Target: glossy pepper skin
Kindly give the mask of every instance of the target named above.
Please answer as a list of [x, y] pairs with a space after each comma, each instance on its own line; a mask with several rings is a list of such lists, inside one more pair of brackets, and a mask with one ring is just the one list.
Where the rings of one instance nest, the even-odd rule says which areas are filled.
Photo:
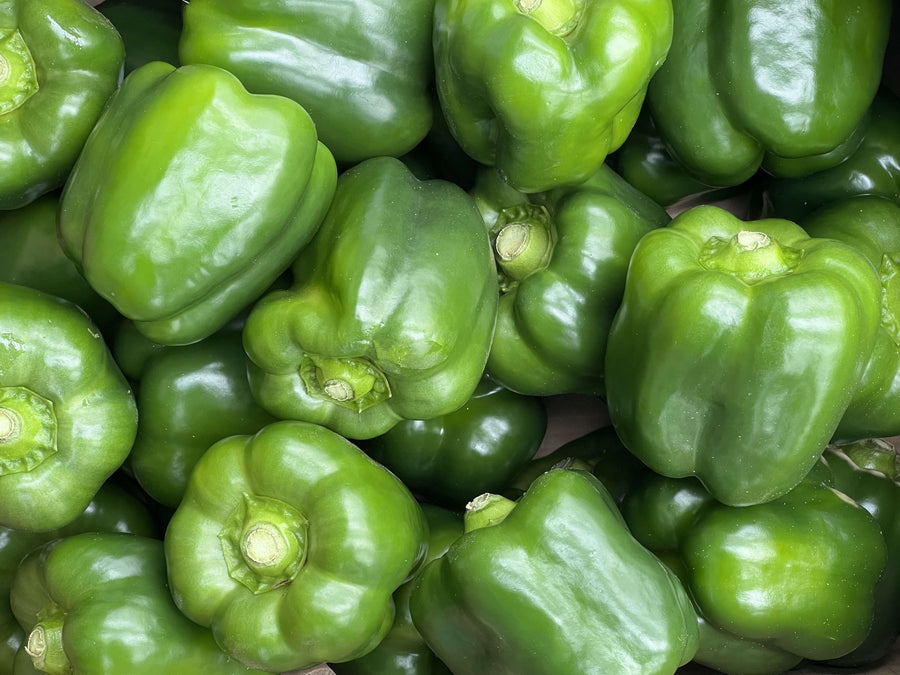
[[[249, 95], [234, 76], [214, 66], [174, 66], [155, 61], [132, 72], [115, 95], [91, 135], [65, 187], [60, 208], [59, 234], [67, 254], [75, 261], [91, 286], [152, 340], [166, 344], [187, 344], [208, 337], [264, 292], [314, 234], [331, 200], [337, 171], [328, 149], [317, 140], [314, 124], [302, 107], [284, 98]], [[153, 138], [152, 151], [146, 148], [148, 135]]]
[[28, 554], [18, 569], [11, 592], [11, 601], [16, 617], [28, 634], [28, 639], [17, 655], [15, 670], [16, 675], [45, 672], [51, 675], [126, 672], [138, 675], [167, 672], [207, 672], [225, 675], [261, 672], [249, 670], [222, 652], [217, 646], [210, 631], [191, 622], [177, 609], [166, 586], [166, 562], [161, 541], [133, 534], [115, 533], [82, 533], [48, 542]]
[[850, 245], [864, 255], [878, 272], [881, 286], [881, 320], [875, 345], [850, 403], [834, 433], [833, 439], [838, 442], [877, 437], [888, 437], [900, 434], [900, 287], [898, 283], [900, 268], [900, 203], [877, 196], [861, 196], [825, 205], [799, 222], [812, 237], [836, 239]]
[[[375, 649], [359, 659], [338, 664], [330, 664], [332, 670], [338, 675], [451, 675], [445, 664], [433, 653], [414, 625], [409, 608], [410, 596], [415, 585], [416, 576], [399, 587], [393, 596], [396, 612], [391, 629]], [[460, 514], [432, 504], [421, 504], [428, 524], [428, 552], [423, 565], [443, 555], [454, 541], [463, 534], [463, 519]]]
[[717, 207], [700, 205], [682, 213], [666, 228], [650, 232], [638, 243], [630, 264], [624, 298], [611, 329], [606, 356], [607, 400], [610, 418], [625, 446], [654, 471], [672, 477], [696, 475], [717, 500], [734, 506], [756, 504], [776, 498], [794, 487], [813, 466], [840, 422], [874, 346], [880, 318], [880, 287], [876, 272], [862, 254], [842, 242], [809, 237], [797, 224], [773, 218], [746, 222]]
[[[679, 573], [708, 628], [702, 631], [696, 660], [727, 673], [781, 673], [803, 659], [826, 659], [844, 655], [862, 643], [872, 623], [875, 592], [886, 561], [884, 539], [877, 521], [858, 503], [829, 485], [833, 480], [829, 466], [820, 460], [807, 477], [790, 492], [768, 503], [736, 508], [717, 502], [695, 479], [652, 476], [630, 493], [623, 503], [623, 514], [633, 535], [652, 551], [661, 553]], [[719, 651], [723, 641], [731, 646], [725, 651]]]
[[865, 439], [853, 443], [829, 446], [823, 454], [834, 477], [834, 487], [847, 495], [868, 511], [880, 525], [887, 549], [887, 562], [875, 591], [875, 605], [872, 625], [863, 643], [849, 653], [831, 662], [830, 665], [858, 667], [872, 665], [888, 655], [900, 632], [900, 543], [900, 460], [895, 449], [890, 443], [877, 439]]
[[466, 510], [466, 533], [452, 544], [444, 556], [424, 566], [409, 601], [414, 623], [427, 642], [455, 675], [486, 673], [525, 675], [557, 673], [671, 673], [692, 658], [697, 644], [696, 618], [689, 599], [677, 578], [631, 536], [612, 498], [599, 481], [583, 471], [552, 469], [536, 479], [517, 503], [492, 494], [474, 501]]
[[487, 373], [503, 386], [522, 394], [540, 396], [570, 393], [604, 394], [603, 363], [609, 327], [621, 301], [628, 262], [639, 239], [650, 230], [667, 224], [670, 218], [661, 207], [629, 185], [613, 171], [604, 165], [584, 183], [572, 188], [560, 188], [530, 196], [508, 187], [496, 169], [484, 169], [470, 192], [478, 203], [491, 239], [499, 277], [500, 296], [497, 323], [486, 368]]
[[464, 404], [474, 392], [483, 373], [496, 320], [498, 296], [497, 279], [487, 234], [475, 203], [462, 189], [444, 180], [420, 181], [397, 159], [375, 157], [342, 173], [332, 205], [319, 231], [292, 266], [294, 285], [288, 290], [269, 293], [253, 307], [244, 329], [244, 346], [252, 362], [248, 371], [253, 395], [275, 417], [315, 422], [353, 439], [366, 439], [385, 433], [402, 419], [427, 419], [452, 412]]
[[[128, 460], [131, 471], [141, 486], [154, 500], [168, 507], [177, 507], [185, 491], [191, 471], [201, 455], [215, 442], [232, 435], [253, 433], [276, 420], [260, 407], [252, 396], [247, 378], [247, 358], [241, 342], [242, 323], [233, 322], [210, 337], [191, 345], [167, 348], [150, 356], [136, 375], [137, 402], [139, 417], [137, 435]], [[127, 361], [136, 356], [123, 354], [125, 350], [140, 350], [134, 344], [143, 338], [130, 323], [125, 323], [118, 334], [123, 340], [114, 344], [114, 355]]]
[[420, 506], [401, 481], [347, 440], [323, 427], [296, 421], [281, 421], [266, 427], [253, 436], [234, 436], [214, 444], [196, 464], [183, 499], [169, 523], [165, 537], [169, 584], [176, 604], [193, 622], [210, 627], [221, 649], [249, 666], [277, 671], [301, 669], [326, 661], [339, 662], [358, 658], [374, 648], [390, 629], [394, 616], [393, 592], [419, 567], [427, 549], [427, 525]]
[[616, 0], [607, 3], [588, 0], [554, 0], [541, 3], [463, 0], [436, 0], [434, 20], [434, 56], [437, 94], [450, 130], [463, 149], [478, 162], [496, 167], [513, 188], [529, 193], [586, 180], [599, 169], [607, 154], [619, 147], [629, 133], [642, 106], [648, 82], [666, 57], [672, 38], [672, 0]]
[[41, 197], [24, 207], [0, 212], [0, 281], [26, 286], [66, 299], [82, 308], [97, 324], [105, 334], [110, 334], [120, 318], [118, 312], [92, 289], [71, 259], [66, 256], [60, 244], [57, 233], [56, 217], [59, 205], [59, 194], [55, 192]]
[[426, 420], [403, 420], [386, 433], [361, 443], [362, 450], [394, 472], [415, 494], [452, 508], [461, 508], [470, 500], [485, 492], [499, 492], [514, 474], [535, 455], [547, 431], [547, 411], [541, 399], [514, 393], [484, 377], [473, 394], [461, 408], [447, 414]]
[[111, 24], [98, 12], [81, 0], [1, 0], [0, 5], [0, 153], [5, 169], [0, 175], [0, 209], [13, 209], [26, 205], [41, 195], [62, 185], [108, 99], [118, 86], [124, 57], [122, 39]]
[[867, 124], [860, 144], [847, 160], [836, 166], [801, 177], [772, 178], [767, 181], [765, 195], [772, 215], [799, 221], [815, 210], [829, 203], [861, 195], [877, 195], [900, 202], [900, 99], [885, 89], [876, 96], [869, 112]]
[[0, 283], [0, 415], [0, 525], [34, 531], [53, 530], [69, 523], [83, 511], [102, 484], [124, 462], [135, 437], [138, 415], [133, 395], [96, 326], [80, 309], [65, 300], [22, 286]]
[[4, 599], [0, 601], [0, 675], [12, 675], [16, 655], [25, 638], [25, 634], [13, 615], [9, 602], [9, 593], [15, 573], [21, 561], [30, 551], [51, 540], [84, 532], [124, 532], [153, 538], [160, 534], [158, 525], [144, 504], [126, 488], [113, 479], [103, 485], [82, 513], [73, 521], [59, 530], [38, 533], [0, 527], [0, 592]]
[[710, 0], [674, 0], [674, 33], [668, 58], [650, 84], [646, 100], [657, 127], [670, 152], [695, 178], [711, 186], [734, 186], [747, 180], [761, 165], [776, 175], [802, 175], [838, 164], [856, 148], [861, 131], [860, 124], [876, 93], [881, 76], [891, 10], [890, 0], [786, 0], [743, 0], [723, 3]]
[[432, 122], [432, 101], [428, 92], [433, 78], [431, 35], [434, 0], [323, 2], [305, 0], [193, 0], [184, 8], [184, 26], [179, 49], [181, 63], [207, 63], [230, 70], [254, 93], [283, 95], [300, 103], [313, 117], [320, 137], [340, 163], [354, 163], [375, 156], [398, 156], [408, 151], [426, 136]]

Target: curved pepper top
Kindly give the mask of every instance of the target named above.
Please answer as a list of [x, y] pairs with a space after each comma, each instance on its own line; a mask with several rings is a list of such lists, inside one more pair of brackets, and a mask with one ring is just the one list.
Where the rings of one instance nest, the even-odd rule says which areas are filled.
[[464, 151], [483, 164], [495, 165], [512, 186], [524, 192], [544, 191], [554, 186], [581, 182], [597, 171], [608, 153], [620, 146], [635, 123], [649, 81], [666, 57], [672, 38], [672, 0], [478, 0], [436, 0], [434, 43], [437, 95], [451, 131]]
[[674, 34], [668, 58], [650, 84], [647, 98], [655, 123], [672, 155], [703, 183], [718, 187], [736, 185], [751, 177], [764, 162], [766, 169], [779, 175], [801, 175], [839, 164], [859, 145], [862, 120], [874, 97], [880, 81], [889, 28], [891, 0], [737, 0], [729, 3], [715, 0], [674, 0]]

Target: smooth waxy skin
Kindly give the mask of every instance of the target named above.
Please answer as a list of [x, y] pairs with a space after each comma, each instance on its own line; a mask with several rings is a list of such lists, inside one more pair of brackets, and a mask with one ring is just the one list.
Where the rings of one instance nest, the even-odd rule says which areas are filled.
[[762, 164], [776, 175], [802, 175], [841, 163], [859, 143], [860, 124], [878, 88], [887, 39], [891, 4], [888, 0], [861, 0], [850, 3], [839, 0], [745, 0], [723, 3], [706, 0], [674, 0], [674, 34], [669, 55], [650, 85], [647, 98], [655, 123], [673, 156], [697, 179], [711, 186], [734, 186], [747, 180]]
[[835, 660], [834, 665], [858, 667], [874, 664], [888, 655], [900, 632], [900, 537], [900, 461], [893, 446], [881, 440], [866, 439], [855, 443], [829, 446], [823, 454], [834, 476], [834, 487], [846, 494], [869, 512], [880, 525], [887, 549], [887, 562], [875, 591], [874, 619], [868, 634], [862, 644], [846, 655]]
[[[241, 341], [241, 324], [224, 328], [208, 338], [192, 345], [169, 348], [149, 358], [135, 378], [139, 416], [137, 436], [129, 457], [129, 465], [134, 476], [151, 497], [165, 506], [177, 507], [185, 491], [191, 471], [201, 455], [215, 442], [236, 434], [251, 434], [275, 420], [256, 403], [251, 394], [246, 374], [247, 360]], [[124, 338], [123, 348], [114, 347], [115, 357], [128, 359], [123, 350], [135, 351], [134, 341], [143, 337], [139, 335]]]
[[409, 604], [415, 625], [438, 656], [458, 675], [488, 672], [507, 675], [572, 672], [596, 675], [603, 673], [671, 673], [692, 658], [697, 644], [696, 619], [689, 598], [675, 576], [631, 536], [609, 494], [597, 480], [585, 472], [556, 469], [540, 475], [516, 504], [500, 510], [499, 524], [469, 527], [474, 502], [466, 516], [466, 533], [450, 546], [446, 554], [422, 569]]
[[348, 441], [321, 426], [287, 420], [269, 425], [253, 436], [235, 436], [213, 445], [197, 462], [184, 497], [169, 524], [165, 539], [170, 587], [177, 606], [193, 621], [211, 628], [220, 647], [247, 665], [278, 671], [301, 669], [326, 661], [355, 660], [375, 647], [388, 631], [395, 615], [391, 594], [415, 571], [426, 553], [427, 527], [421, 509], [402, 482]]
[[154, 342], [184, 345], [210, 336], [265, 291], [315, 233], [333, 194], [337, 170], [328, 149], [317, 140], [314, 123], [299, 105], [282, 97], [249, 95], [233, 75], [212, 66], [178, 67], [155, 61], [130, 73], [95, 128], [63, 192], [59, 220], [59, 234], [67, 254], [76, 262], [91, 286]]
[[874, 437], [888, 437], [900, 434], [900, 293], [897, 286], [897, 276], [900, 271], [900, 203], [876, 196], [861, 196], [833, 203], [814, 211], [800, 223], [811, 236], [836, 239], [853, 247], [865, 256], [878, 272], [881, 283], [881, 321], [875, 345], [850, 404], [834, 434], [834, 441], [844, 442]]
[[415, 493], [452, 508], [461, 508], [470, 500], [485, 492], [499, 492], [505, 487], [510, 478], [534, 456], [543, 441], [547, 428], [547, 412], [541, 399], [514, 393], [485, 378], [478, 386], [470, 399], [460, 408], [448, 414], [426, 420], [403, 420], [385, 434], [366, 441], [361, 446], [368, 454], [391, 470]]
[[[374, 650], [359, 659], [339, 664], [329, 664], [336, 675], [450, 675], [450, 671], [431, 650], [415, 627], [409, 609], [410, 596], [415, 585], [416, 576], [398, 588], [393, 597], [396, 609], [394, 621], [390, 631]], [[428, 524], [428, 553], [423, 564], [427, 564], [443, 555], [452, 543], [463, 534], [463, 519], [459, 514], [428, 503], [421, 505]]]
[[109, 332], [120, 317], [114, 308], [91, 288], [71, 259], [66, 256], [58, 240], [56, 220], [59, 203], [59, 194], [55, 192], [41, 197], [24, 207], [7, 211], [0, 211], [0, 281], [26, 286], [67, 299], [85, 310], [104, 332]]
[[444, 180], [418, 181], [398, 159], [376, 158], [361, 163], [341, 175], [334, 201], [317, 235], [293, 264], [294, 284], [291, 289], [268, 294], [252, 309], [244, 329], [244, 346], [252, 362], [248, 373], [254, 397], [276, 417], [309, 421], [326, 426], [349, 438], [366, 439], [385, 433], [402, 419], [427, 419], [452, 412], [464, 404], [474, 392], [484, 370], [496, 318], [498, 297], [497, 280], [487, 233], [473, 200], [458, 187]]
[[105, 480], [124, 462], [134, 440], [137, 424], [137, 412], [132, 392], [93, 322], [79, 308], [64, 300], [21, 286], [2, 283], [0, 287], [0, 476], [0, 526], [39, 531], [60, 528], [80, 515]]
[[694, 660], [727, 673], [764, 675], [784, 672], [804, 658], [817, 659], [842, 656], [860, 645], [872, 623], [875, 594], [882, 587], [879, 578], [885, 566], [885, 543], [877, 522], [862, 506], [829, 485], [837, 482], [828, 462], [820, 460], [799, 485], [785, 495], [765, 504], [733, 508], [719, 503], [693, 478], [676, 479], [651, 474], [625, 497], [622, 512], [632, 533], [642, 544], [659, 555], [679, 575], [694, 600], [700, 620], [700, 646]]
[[862, 195], [877, 195], [900, 202], [900, 99], [886, 90], [882, 90], [873, 101], [861, 142], [856, 150], [841, 164], [803, 177], [791, 178], [771, 178], [766, 185], [766, 196], [774, 216], [800, 221], [811, 212], [828, 203]]
[[767, 504], [738, 508], [718, 504], [705, 509], [687, 534], [681, 548], [693, 597], [709, 621], [746, 638], [763, 641], [804, 658], [820, 660], [842, 656], [863, 642], [872, 622], [875, 590], [885, 564], [885, 545], [879, 525], [864, 509], [843, 494], [815, 481], [804, 481], [787, 494]]
[[0, 209], [13, 209], [26, 205], [42, 194], [62, 185], [109, 97], [118, 87], [124, 56], [122, 38], [104, 17], [81, 0], [1, 0], [0, 5], [0, 156], [5, 170], [0, 175]]
[[582, 185], [527, 196], [505, 185], [496, 170], [485, 169], [472, 191], [489, 231], [500, 276], [500, 295], [497, 324], [487, 365], [487, 373], [503, 386], [525, 395], [542, 396], [569, 393], [604, 394], [603, 364], [609, 327], [622, 298], [628, 261], [638, 240], [652, 229], [666, 225], [670, 219], [664, 210], [604, 165]]
[[[28, 646], [37, 653], [38, 640], [34, 636], [34, 628], [44, 626], [47, 639], [46, 665], [37, 657], [29, 658], [24, 645], [18, 654], [14, 673], [22, 675], [43, 671], [52, 675], [126, 672], [138, 675], [166, 672], [212, 672], [224, 675], [261, 672], [249, 670], [226, 655], [217, 646], [210, 631], [191, 622], [176, 607], [166, 586], [166, 562], [161, 541], [133, 534], [115, 533], [84, 533], [47, 543], [31, 552], [23, 561], [16, 575], [11, 592], [11, 603], [17, 619], [29, 634]], [[61, 644], [52, 641], [60, 629], [62, 633]]]
[[306, 0], [193, 0], [184, 9], [184, 26], [179, 49], [181, 63], [209, 63], [232, 71], [253, 93], [278, 94], [299, 102], [313, 117], [321, 139], [342, 163], [352, 163], [382, 155], [398, 156], [410, 150], [426, 136], [432, 121], [432, 102], [428, 91], [433, 77], [431, 35], [434, 0], [317, 2]]
[[616, 0], [612, 2], [548, 0], [542, 3], [517, 3], [506, 0], [438, 0], [435, 5], [434, 54], [437, 92], [448, 126], [464, 151], [481, 163], [496, 166], [514, 188], [529, 193], [584, 181], [599, 169], [607, 154], [621, 145], [633, 126], [644, 99], [648, 82], [665, 58], [672, 38], [672, 0]]
[[30, 551], [51, 540], [84, 532], [121, 532], [153, 537], [160, 533], [158, 526], [144, 505], [124, 487], [113, 481], [106, 481], [82, 513], [73, 521], [61, 529], [38, 533], [0, 527], [0, 591], [6, 599], [0, 601], [0, 675], [12, 675], [15, 657], [26, 636], [15, 618], [9, 605], [9, 593], [15, 573], [21, 561]]
[[672, 477], [696, 475], [715, 498], [729, 505], [747, 505], [769, 501], [793, 488], [812, 467], [839, 424], [875, 344], [880, 316], [880, 286], [874, 269], [860, 252], [835, 240], [811, 238], [792, 222], [772, 219], [744, 222], [718, 207], [699, 206], [682, 213], [668, 227], [650, 232], [640, 241], [631, 260], [623, 302], [612, 325], [606, 356], [607, 400], [611, 420], [626, 447], [654, 471]]

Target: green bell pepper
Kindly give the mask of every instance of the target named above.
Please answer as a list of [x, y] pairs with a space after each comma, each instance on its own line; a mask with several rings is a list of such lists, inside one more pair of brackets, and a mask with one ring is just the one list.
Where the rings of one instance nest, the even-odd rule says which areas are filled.
[[645, 104], [632, 131], [619, 149], [610, 159], [610, 165], [629, 183], [659, 204], [668, 207], [690, 196], [702, 197], [705, 203], [733, 197], [736, 188], [714, 188], [696, 179], [678, 162], [671, 155], [659, 133], [649, 113], [649, 106]]
[[0, 281], [26, 286], [63, 298], [78, 305], [95, 321], [105, 335], [111, 333], [120, 318], [118, 312], [92, 289], [73, 262], [65, 254], [58, 239], [56, 218], [59, 205], [59, 197], [57, 192], [40, 197], [25, 207], [0, 212]]
[[[168, 507], [177, 507], [185, 491], [191, 471], [201, 455], [216, 441], [237, 434], [251, 434], [276, 420], [256, 403], [252, 396], [247, 379], [247, 358], [241, 342], [242, 322], [233, 322], [212, 336], [189, 346], [167, 348], [151, 356], [135, 376], [139, 418], [137, 435], [128, 459], [130, 469], [142, 488], [156, 501]], [[130, 322], [125, 322], [117, 335], [125, 340], [114, 343], [113, 352], [117, 359], [132, 360], [136, 355], [123, 355], [124, 350], [134, 351], [142, 337]]]
[[176, 607], [166, 586], [166, 562], [161, 541], [133, 534], [115, 533], [83, 533], [52, 541], [27, 554], [17, 571], [11, 592], [11, 603], [16, 617], [29, 636], [16, 658], [15, 673], [19, 675], [42, 672], [52, 675], [93, 675], [99, 673], [128, 673], [134, 675], [148, 675], [162, 673], [214, 673], [224, 675], [255, 673], [224, 654], [217, 646], [210, 631], [191, 622]]
[[875, 437], [887, 437], [900, 434], [900, 289], [898, 282], [900, 271], [900, 203], [875, 196], [861, 196], [829, 204], [815, 211], [799, 223], [813, 237], [839, 240], [853, 247], [863, 254], [878, 272], [881, 285], [881, 319], [877, 339], [850, 403], [834, 433], [833, 440], [840, 442]]
[[496, 320], [498, 297], [496, 273], [486, 230], [473, 200], [461, 188], [442, 180], [420, 181], [397, 159], [386, 157], [367, 160], [341, 174], [333, 203], [318, 233], [293, 264], [294, 284], [289, 290], [269, 293], [252, 308], [244, 329], [244, 346], [250, 358], [249, 377], [253, 396], [276, 417], [320, 423], [349, 438], [364, 439], [383, 434], [402, 419], [427, 419], [449, 413], [463, 405], [474, 392], [483, 373]]
[[431, 41], [434, 0], [370, 0], [366, 2], [335, 3], [305, 0], [192, 0], [184, 8], [184, 26], [179, 49], [181, 63], [208, 63], [232, 71], [253, 93], [278, 94], [299, 102], [312, 116], [321, 139], [341, 163], [355, 163], [367, 158], [386, 155], [398, 156], [408, 151], [424, 138], [432, 123], [432, 102], [429, 91], [434, 74]]
[[102, 486], [83, 512], [72, 522], [60, 529], [37, 533], [0, 527], [0, 595], [5, 599], [0, 599], [0, 675], [13, 675], [15, 657], [25, 638], [25, 634], [13, 615], [9, 602], [9, 594], [16, 571], [22, 559], [32, 550], [43, 544], [52, 540], [84, 532], [121, 532], [153, 537], [160, 535], [158, 525], [143, 503], [117, 481], [109, 480]]
[[118, 86], [124, 57], [123, 41], [109, 21], [82, 0], [0, 0], [0, 153], [4, 168], [0, 175], [0, 209], [16, 209], [63, 184], [108, 99]]
[[125, 50], [124, 70], [127, 74], [141, 66], [154, 61], [162, 61], [172, 64], [178, 64], [178, 46], [182, 30], [182, 9], [185, 3], [168, 0], [106, 0], [98, 6], [98, 10], [113, 24], [123, 39]]
[[0, 497], [0, 525], [35, 531], [57, 529], [72, 521], [83, 511], [102, 484], [124, 462], [136, 435], [137, 415], [133, 394], [96, 327], [83, 311], [65, 300], [22, 286], [0, 283]]
[[872, 665], [885, 658], [890, 652], [900, 633], [900, 458], [891, 444], [879, 439], [866, 439], [854, 443], [828, 447], [824, 454], [834, 477], [834, 487], [847, 495], [867, 510], [879, 523], [887, 548], [887, 562], [875, 591], [874, 617], [871, 628], [862, 644], [847, 654], [830, 662], [829, 665], [858, 667]]
[[679, 214], [667, 228], [651, 231], [638, 243], [630, 263], [623, 302], [612, 325], [606, 354], [607, 400], [610, 418], [625, 446], [655, 472], [674, 477], [696, 475], [717, 500], [734, 506], [755, 504], [774, 499], [794, 487], [813, 466], [840, 423], [875, 344], [881, 311], [880, 286], [876, 271], [861, 253], [839, 241], [809, 237], [799, 226], [788, 221], [771, 219], [744, 222], [719, 207], [699, 206]]
[[210, 336], [266, 290], [314, 234], [330, 202], [336, 179], [336, 168], [330, 153], [317, 138], [313, 122], [300, 106], [286, 98], [249, 95], [234, 76], [214, 66], [185, 66], [178, 68], [155, 61], [132, 72], [115, 95], [88, 140], [65, 187], [60, 208], [59, 230], [65, 251], [77, 264], [91, 286], [152, 340], [167, 344], [186, 344]]
[[618, 506], [634, 485], [649, 469], [627, 450], [619, 439], [612, 426], [605, 426], [587, 433], [563, 444], [551, 452], [534, 459], [520, 470], [507, 485], [503, 491], [503, 495], [513, 499], [520, 497], [538, 476], [556, 466], [567, 464], [571, 468], [582, 468], [589, 471], [600, 480]]
[[386, 433], [361, 443], [360, 447], [369, 455], [392, 471], [417, 495], [452, 508], [460, 508], [481, 493], [501, 491], [515, 472], [519, 471], [537, 452], [547, 431], [547, 412], [541, 399], [514, 393], [484, 377], [466, 404], [450, 413], [426, 420], [403, 420]]
[[306, 668], [324, 661], [337, 662], [355, 659], [374, 649], [390, 629], [395, 614], [391, 595], [418, 568], [427, 551], [427, 525], [420, 506], [400, 480], [344, 438], [320, 426], [294, 421], [280, 421], [266, 427], [253, 436], [234, 436], [214, 444], [195, 465], [186, 492], [166, 531], [165, 544], [170, 590], [178, 607], [195, 623], [211, 627], [217, 643], [227, 653], [250, 667], [281, 671]]
[[826, 659], [845, 655], [863, 642], [873, 620], [875, 593], [886, 562], [885, 541], [878, 523], [862, 506], [829, 485], [835, 481], [828, 463], [821, 460], [793, 490], [769, 503], [737, 508], [719, 503], [693, 478], [674, 479], [655, 474], [633, 489], [624, 500], [622, 512], [634, 537], [651, 550], [661, 555], [680, 574], [705, 625], [695, 660], [727, 673], [782, 673], [803, 659]]
[[[450, 671], [431, 650], [414, 625], [409, 608], [410, 595], [415, 584], [416, 576], [399, 587], [393, 596], [396, 612], [391, 629], [375, 649], [359, 659], [338, 664], [328, 664], [337, 675], [451, 675]], [[454, 541], [463, 534], [463, 520], [460, 515], [431, 504], [423, 504], [422, 508], [428, 524], [428, 552], [423, 565], [443, 555]]]
[[772, 178], [767, 181], [765, 195], [773, 215], [799, 221], [811, 212], [828, 203], [866, 194], [877, 195], [900, 202], [900, 99], [884, 89], [876, 97], [870, 109], [869, 118], [861, 143], [847, 160], [837, 166], [802, 177], [786, 178]]
[[437, 95], [451, 131], [465, 152], [481, 163], [496, 167], [513, 188], [529, 193], [586, 180], [599, 169], [608, 153], [619, 147], [635, 123], [650, 79], [666, 57], [672, 38], [672, 0], [614, 0], [600, 3], [586, 0], [545, 0], [541, 2], [498, 0], [436, 0], [434, 20], [434, 55]]
[[762, 165], [775, 175], [804, 175], [841, 163], [859, 144], [862, 121], [876, 93], [881, 76], [892, 3], [888, 0], [742, 0], [723, 2], [711, 0], [674, 0], [674, 33], [668, 58], [651, 82], [646, 98], [653, 118], [670, 152], [697, 180], [712, 186], [731, 186], [747, 181]]
[[498, 675], [641, 673], [645, 675], [671, 673], [692, 658], [697, 645], [697, 624], [691, 602], [677, 578], [663, 564], [632, 537], [608, 491], [591, 475], [582, 471], [554, 469], [539, 476], [517, 503], [490, 493], [473, 501], [466, 510], [466, 531], [441, 558], [424, 566], [409, 600], [413, 621], [426, 641], [455, 675], [490, 673]]
[[496, 169], [484, 169], [472, 191], [489, 231], [500, 281], [500, 296], [497, 323], [486, 368], [487, 373], [503, 386], [522, 394], [542, 396], [566, 393], [604, 394], [603, 361], [610, 324], [621, 301], [628, 262], [638, 240], [651, 229], [666, 225], [671, 219], [661, 207], [629, 185], [613, 171], [604, 165], [583, 184], [528, 196], [507, 186]]

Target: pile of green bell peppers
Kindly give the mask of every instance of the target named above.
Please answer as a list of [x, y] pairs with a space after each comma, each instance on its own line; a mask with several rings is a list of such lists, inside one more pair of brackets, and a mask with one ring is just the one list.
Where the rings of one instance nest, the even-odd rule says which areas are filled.
[[0, 0], [0, 590], [0, 674], [289, 673], [320, 666], [340, 675], [687, 675], [697, 665], [730, 675], [765, 675], [838, 666], [854, 674], [892, 662], [900, 634], [900, 314], [900, 14], [889, 0], [195, 0]]

